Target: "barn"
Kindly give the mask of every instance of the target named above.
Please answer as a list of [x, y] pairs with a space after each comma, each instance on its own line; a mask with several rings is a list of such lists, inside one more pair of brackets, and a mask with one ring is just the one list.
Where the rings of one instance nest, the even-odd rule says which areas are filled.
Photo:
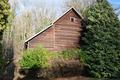
[[84, 25], [84, 21], [82, 17], [83, 16], [80, 16], [78, 12], [73, 8], [72, 8], [69, 10], [54, 22], [50, 26], [36, 34], [27, 40], [25, 42], [25, 49], [31, 48], [35, 48], [36, 46], [41, 45], [45, 48], [51, 51], [62, 51], [75, 48], [79, 48], [81, 43], [81, 38], [83, 30], [85, 26]]

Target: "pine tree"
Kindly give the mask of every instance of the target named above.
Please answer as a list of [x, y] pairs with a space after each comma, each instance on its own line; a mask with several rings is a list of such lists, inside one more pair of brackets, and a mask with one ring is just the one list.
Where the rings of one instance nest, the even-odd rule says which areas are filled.
[[1, 36], [3, 32], [7, 25], [8, 21], [9, 12], [10, 8], [9, 10], [10, 7], [8, 3], [8, 0], [0, 0], [0, 34]]
[[8, 1], [9, 0], [0, 0], [0, 70], [1, 72], [2, 59], [2, 54], [1, 56], [2, 52], [2, 41], [1, 43], [3, 33], [6, 27], [7, 27], [9, 14], [10, 7]]
[[97, 2], [92, 6], [88, 9], [87, 9], [85, 13], [87, 21], [87, 30], [84, 37], [83, 38], [84, 43], [82, 48], [85, 52], [87, 57], [86, 56], [85, 62], [88, 64], [91, 76], [94, 77], [99, 77], [97, 78], [105, 77], [103, 78], [107, 77], [112, 78], [116, 77], [120, 77], [119, 75], [120, 73], [120, 21], [119, 21], [117, 16], [114, 12], [114, 11], [109, 3], [105, 0], [97, 0]]

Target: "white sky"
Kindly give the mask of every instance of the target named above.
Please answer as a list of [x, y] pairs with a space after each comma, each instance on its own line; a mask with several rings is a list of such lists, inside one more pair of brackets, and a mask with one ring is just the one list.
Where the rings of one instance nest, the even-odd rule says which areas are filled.
[[65, 0], [9, 0], [12, 6], [13, 6], [13, 3], [17, 1], [18, 1], [17, 10], [16, 8], [17, 12], [18, 13], [19, 13], [27, 9], [29, 9], [35, 7], [45, 7], [45, 6], [49, 8], [53, 8], [57, 11], [61, 11], [62, 6], [64, 6], [64, 4], [63, 4]]
[[[18, 13], [20, 13], [27, 9], [29, 9], [35, 7], [45, 7], [45, 6], [49, 8], [53, 8], [57, 11], [55, 12], [61, 12], [62, 9], [61, 9], [64, 5], [65, 0], [9, 0], [12, 6], [13, 6], [13, 3], [17, 1], [18, 1], [18, 3], [16, 11]], [[107, 0], [114, 6], [112, 7], [116, 7], [120, 6], [120, 0]], [[119, 17], [120, 17], [120, 16], [119, 15]]]

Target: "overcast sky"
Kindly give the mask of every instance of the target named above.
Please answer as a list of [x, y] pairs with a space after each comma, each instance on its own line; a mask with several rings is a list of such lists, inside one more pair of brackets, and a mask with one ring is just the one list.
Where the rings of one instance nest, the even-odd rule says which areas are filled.
[[[65, 0], [18, 0], [18, 1], [19, 4], [17, 5], [18, 9], [17, 8], [17, 13], [20, 13], [25, 10], [28, 9], [35, 7], [42, 7], [46, 6], [50, 8], [50, 7], [54, 7], [56, 11], [59, 11], [60, 13], [62, 6], [65, 6], [63, 4]], [[120, 0], [108, 0], [110, 3], [111, 5], [112, 3], [113, 7], [119, 7], [120, 5]], [[10, 0], [9, 0], [11, 4], [12, 4], [14, 0]], [[15, 0], [16, 2], [17, 0]]]
[[49, 8], [54, 7], [57, 11], [61, 10], [62, 7], [65, 0], [9, 0], [12, 6], [14, 6], [12, 4], [16, 1], [18, 1], [17, 9], [17, 13], [19, 13], [27, 9], [33, 8], [36, 7], [45, 7], [45, 6]]

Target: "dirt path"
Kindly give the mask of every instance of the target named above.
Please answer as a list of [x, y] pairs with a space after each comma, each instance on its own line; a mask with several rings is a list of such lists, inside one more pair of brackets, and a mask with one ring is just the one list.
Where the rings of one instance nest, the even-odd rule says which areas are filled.
[[53, 79], [56, 80], [88, 80], [88, 78], [80, 76], [78, 77], [79, 76], [75, 77], [71, 77], [61, 78]]

